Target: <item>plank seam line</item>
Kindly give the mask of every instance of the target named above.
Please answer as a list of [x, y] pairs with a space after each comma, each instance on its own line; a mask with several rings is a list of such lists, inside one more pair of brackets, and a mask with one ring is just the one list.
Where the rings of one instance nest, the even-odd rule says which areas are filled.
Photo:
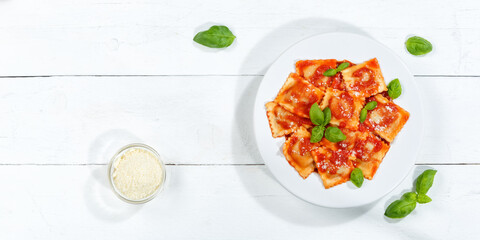
[[[50, 163], [43, 164], [29, 163], [0, 163], [0, 166], [107, 166], [109, 163], [80, 163], [76, 164]], [[251, 163], [253, 164], [180, 164], [168, 163], [164, 165], [171, 166], [200, 166], [198, 167], [207, 166], [262, 166], [266, 165], [261, 163], [257, 164]], [[435, 166], [480, 166], [480, 163], [416, 163], [415, 166], [430, 166], [428, 165]]]
[[206, 77], [210, 76], [217, 77], [215, 76], [222, 77], [229, 77], [258, 76], [256, 77], [265, 76], [262, 74], [184, 74], [186, 75], [180, 74], [171, 74], [173, 75], [167, 74], [146, 74], [118, 75], [108, 75], [110, 74], [102, 75], [94, 75], [87, 74], [83, 75], [15, 75], [7, 76], [9, 75], [0, 76], [0, 78], [42, 78], [65, 77]]
[[[171, 74], [173, 75], [165, 74], [157, 74], [159, 75], [154, 74], [150, 75], [148, 74], [116, 75], [91, 75], [87, 74], [83, 75], [77, 75], [72, 75], [10, 75], [0, 76], [0, 80], [2, 78], [52, 78], [59, 77], [57, 78], [68, 77], [100, 77], [98, 78], [105, 77], [263, 77], [265, 74], [188, 74], [184, 75], [180, 74]], [[414, 75], [414, 77], [421, 78], [435, 77], [462, 78], [473, 78], [480, 77], [480, 75], [435, 75], [437, 74], [429, 75], [425, 75]]]

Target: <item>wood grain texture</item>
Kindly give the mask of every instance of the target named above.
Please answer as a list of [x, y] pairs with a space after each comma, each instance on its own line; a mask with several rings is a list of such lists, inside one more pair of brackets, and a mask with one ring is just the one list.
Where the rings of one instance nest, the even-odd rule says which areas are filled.
[[0, 202], [0, 230], [2, 239], [149, 239], [153, 238], [176, 239], [269, 239], [274, 238], [293, 239], [307, 239], [313, 236], [334, 236], [338, 239], [350, 239], [352, 235], [360, 239], [469, 239], [480, 234], [480, 230], [470, 225], [480, 212], [477, 207], [480, 197], [478, 189], [480, 166], [434, 166], [438, 173], [429, 194], [434, 199], [431, 203], [419, 206], [411, 215], [400, 221], [387, 219], [383, 215], [386, 206], [407, 191], [411, 191], [413, 179], [429, 166], [417, 167], [399, 187], [378, 202], [362, 207], [350, 209], [326, 209], [303, 202], [284, 190], [271, 176], [265, 166], [167, 166], [171, 176], [166, 191], [152, 201], [144, 205], [130, 205], [117, 198], [109, 188], [106, 177], [106, 166], [0, 166], [0, 187], [5, 195]]
[[[87, 1], [57, 0], [45, 2], [32, 0], [14, 1], [0, 1], [0, 67], [0, 75], [6, 76], [45, 75], [111, 75], [152, 74], [156, 75], [263, 74], [268, 66], [289, 46], [311, 35], [335, 31], [346, 31], [370, 36], [392, 49], [407, 63], [415, 75], [480, 75], [480, 24], [478, 0], [464, 0], [460, 5], [456, 0], [435, 1], [431, 0], [421, 1], [410, 0], [392, 3], [379, 0], [359, 3], [354, 0], [343, 1], [341, 8], [336, 1], [306, 0], [301, 4], [288, 1], [228, 1], [214, 0], [198, 2], [194, 1], [91, 0]], [[223, 50], [212, 50], [194, 43], [192, 39], [196, 32], [207, 29], [211, 24], [224, 24], [230, 27], [238, 38], [230, 48]], [[410, 34], [419, 34], [434, 43], [435, 51], [425, 57], [413, 57], [404, 50], [404, 41]]]
[[[479, 132], [477, 91], [480, 87], [480, 4], [478, 0], [366, 1], [347, 0], [343, 1], [244, 1], [86, 0], [0, 0], [0, 187], [3, 191], [0, 207], [0, 239], [285, 239], [335, 238], [346, 239], [471, 239], [480, 234], [474, 220], [479, 216], [480, 178], [479, 140], [475, 136]], [[311, 205], [292, 196], [275, 181], [258, 155], [252, 132], [252, 109], [257, 87], [268, 67], [289, 46], [309, 36], [334, 31], [353, 32], [371, 37], [387, 46], [403, 59], [414, 74], [423, 96], [425, 111], [425, 131], [424, 142], [414, 170], [393, 192], [373, 204], [353, 209], [327, 209]], [[105, 165], [117, 149], [131, 142], [144, 142], [156, 148], [166, 159], [169, 178], [167, 189], [162, 195], [145, 205], [130, 205], [116, 198], [108, 184]], [[396, 222], [382, 216], [386, 206], [412, 188], [412, 182], [419, 173], [431, 166], [439, 171], [429, 193], [434, 202], [420, 206], [407, 218]], [[238, 38], [228, 49], [212, 50], [195, 44], [192, 39], [196, 32], [206, 29], [214, 24], [227, 24]], [[404, 40], [414, 33], [433, 42], [434, 51], [425, 57], [413, 57], [404, 50]], [[131, 77], [94, 77], [97, 75], [139, 75]], [[47, 76], [12, 78], [8, 76]]]
[[[175, 77], [64, 77], [42, 78], [0, 78], [0, 127], [0, 164], [106, 164], [116, 151], [124, 145], [134, 142], [142, 142], [151, 145], [164, 155], [167, 163], [178, 164], [259, 164], [264, 162], [258, 156], [253, 136], [252, 123], [253, 102], [261, 77], [208, 76], [202, 77], [179, 76]], [[480, 104], [476, 99], [476, 92], [480, 85], [480, 78], [465, 78], [424, 77], [415, 79], [423, 95], [425, 114], [425, 139], [417, 163], [425, 164], [458, 163], [479, 163], [478, 141], [472, 133], [480, 132], [476, 116]]]

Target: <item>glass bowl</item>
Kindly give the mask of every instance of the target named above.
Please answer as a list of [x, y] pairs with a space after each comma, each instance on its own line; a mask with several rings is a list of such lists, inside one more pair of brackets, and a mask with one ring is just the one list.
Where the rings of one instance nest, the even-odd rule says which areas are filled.
[[[145, 203], [151, 200], [156, 197], [159, 193], [163, 191], [167, 178], [167, 172], [165, 166], [161, 156], [151, 147], [145, 144], [139, 143], [134, 143], [123, 147], [113, 156], [108, 166], [108, 175], [109, 181], [113, 191], [119, 198], [128, 203], [136, 204], [140, 204]], [[158, 187], [153, 193], [146, 197], [141, 199], [131, 199], [126, 196], [119, 191], [115, 185], [113, 178], [114, 164], [116, 160], [129, 150], [133, 149], [142, 149], [147, 151], [151, 153], [156, 157], [160, 164], [163, 171], [162, 177], [162, 181]]]

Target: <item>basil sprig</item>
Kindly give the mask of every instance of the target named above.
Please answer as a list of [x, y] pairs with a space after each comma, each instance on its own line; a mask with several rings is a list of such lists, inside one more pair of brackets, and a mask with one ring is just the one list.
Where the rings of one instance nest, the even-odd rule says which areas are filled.
[[348, 66], [349, 68], [350, 63], [348, 62], [344, 62], [342, 63], [335, 69], [329, 69], [324, 72], [323, 75], [329, 77], [336, 75], [338, 72], [343, 70], [347, 68]]
[[376, 101], [372, 101], [368, 103], [367, 103], [363, 109], [361, 110], [360, 115], [360, 122], [363, 123], [366, 119], [367, 115], [367, 111], [370, 111], [376, 108], [377, 104], [377, 102]]
[[362, 170], [360, 168], [356, 168], [351, 172], [350, 176], [350, 180], [356, 187], [360, 188], [362, 185], [364, 180], [364, 176]]
[[315, 143], [319, 142], [323, 138], [325, 130], [325, 126], [330, 122], [331, 118], [331, 112], [330, 108], [327, 107], [322, 111], [316, 102], [311, 107], [309, 113], [310, 119], [312, 123], [316, 125], [312, 130], [310, 141], [311, 143]]
[[424, 204], [432, 201], [432, 199], [428, 196], [426, 194], [433, 184], [434, 177], [437, 171], [435, 170], [425, 170], [422, 174], [418, 176], [415, 184], [416, 188], [416, 192], [408, 192], [403, 195], [401, 199], [393, 202], [388, 206], [385, 212], [385, 216], [392, 218], [402, 218], [410, 214], [416, 207], [416, 203]]
[[235, 39], [236, 37], [229, 29], [228, 27], [224, 26], [213, 26], [208, 29], [208, 30], [200, 32], [196, 34], [193, 40], [198, 43], [205, 46], [212, 48], [225, 48], [231, 45]]
[[401, 95], [402, 91], [402, 88], [398, 78], [393, 80], [388, 84], [387, 89], [388, 87], [388, 94], [392, 99], [396, 99], [397, 98]]
[[416, 36], [412, 36], [414, 37], [410, 37], [405, 43], [405, 47], [406, 46], [408, 52], [415, 56], [424, 55], [432, 51], [433, 47], [431, 43], [427, 40], [421, 37]]

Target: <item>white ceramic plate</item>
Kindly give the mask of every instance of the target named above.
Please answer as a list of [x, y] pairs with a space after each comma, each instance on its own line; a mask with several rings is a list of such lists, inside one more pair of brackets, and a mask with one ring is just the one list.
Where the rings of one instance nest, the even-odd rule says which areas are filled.
[[[367, 37], [348, 33], [330, 33], [311, 37], [296, 44], [284, 52], [271, 66], [262, 80], [256, 97], [254, 113], [254, 127], [258, 148], [267, 166], [278, 181], [289, 191], [298, 197], [313, 204], [327, 207], [340, 208], [354, 207], [370, 203], [382, 197], [394, 189], [406, 176], [414, 165], [419, 150], [423, 132], [423, 112], [420, 94], [414, 81], [413, 76], [402, 61], [393, 52], [383, 45]], [[399, 78], [403, 91], [401, 96], [394, 102], [410, 112], [410, 118], [400, 133], [396, 137], [376, 174], [372, 180], [365, 180], [361, 188], [357, 188], [350, 182], [345, 183], [329, 189], [325, 189], [318, 173], [313, 173], [305, 180], [301, 178], [294, 168], [289, 165], [282, 152], [284, 138], [272, 138], [264, 106], [266, 102], [273, 100], [286, 79], [290, 72], [295, 72], [294, 62], [303, 59], [347, 59], [357, 64], [375, 57], [378, 59], [382, 71], [387, 84], [395, 78]]]

